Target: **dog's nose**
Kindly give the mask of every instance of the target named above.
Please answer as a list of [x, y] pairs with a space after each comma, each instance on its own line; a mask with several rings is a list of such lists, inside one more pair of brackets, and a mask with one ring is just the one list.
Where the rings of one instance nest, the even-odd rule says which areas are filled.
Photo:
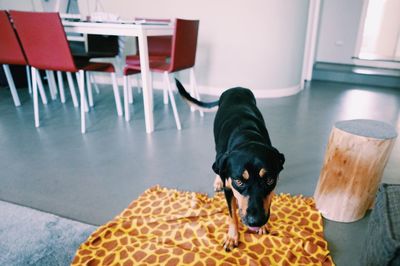
[[247, 222], [248, 226], [255, 227], [260, 227], [266, 224], [268, 220], [269, 216], [269, 214], [266, 214], [262, 212], [257, 212], [256, 210], [252, 209], [248, 209], [247, 212]]

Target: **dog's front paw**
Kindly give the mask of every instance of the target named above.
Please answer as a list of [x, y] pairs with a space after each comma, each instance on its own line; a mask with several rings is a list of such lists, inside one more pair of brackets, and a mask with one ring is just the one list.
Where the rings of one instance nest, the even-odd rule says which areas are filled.
[[233, 237], [228, 234], [224, 242], [223, 246], [225, 250], [226, 251], [228, 252], [232, 250], [236, 247], [237, 247], [239, 242], [239, 238], [238, 235], [234, 236]]
[[269, 232], [267, 228], [267, 225], [266, 224], [264, 225], [258, 229], [257, 233], [260, 235], [266, 234], [270, 233]]
[[213, 186], [214, 186], [214, 191], [217, 192], [221, 192], [223, 189], [223, 182], [220, 176], [218, 175], [216, 175]]

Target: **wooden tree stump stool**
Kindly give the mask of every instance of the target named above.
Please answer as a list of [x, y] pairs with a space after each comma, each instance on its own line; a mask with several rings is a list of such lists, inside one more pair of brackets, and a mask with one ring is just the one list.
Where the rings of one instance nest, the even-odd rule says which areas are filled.
[[395, 142], [397, 134], [393, 127], [383, 122], [371, 120], [348, 120], [336, 122], [331, 132], [327, 148], [323, 165], [314, 195], [317, 207], [323, 216], [330, 220], [342, 222], [352, 222], [361, 219], [365, 213], [373, 204], [377, 190], [381, 180], [383, 172]]

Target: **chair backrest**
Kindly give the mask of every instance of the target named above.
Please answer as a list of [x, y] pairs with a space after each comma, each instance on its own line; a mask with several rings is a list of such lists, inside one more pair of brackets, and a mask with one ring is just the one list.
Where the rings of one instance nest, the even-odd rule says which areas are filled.
[[[150, 36], [147, 38], [148, 42], [148, 52], [150, 56], [162, 56], [169, 57], [171, 56], [172, 42], [172, 36]], [[172, 21], [169, 19], [147, 18], [136, 17], [135, 20], [143, 20], [149, 22], [154, 22], [169, 23]], [[138, 47], [138, 42], [136, 38], [136, 47]]]
[[170, 57], [171, 56], [172, 42], [172, 36], [149, 36], [148, 39], [148, 49], [149, 55]]
[[39, 69], [48, 70], [55, 70], [73, 72], [78, 71], [75, 65], [61, 20], [58, 13], [50, 12], [37, 12], [9, 11], [16, 30], [23, 47], [29, 65]]
[[192, 20], [176, 19], [175, 25], [175, 29], [173, 37], [171, 55], [171, 62], [169, 71], [172, 72], [193, 67], [195, 63], [196, 52], [197, 48], [198, 31], [199, 25], [199, 20]]
[[0, 43], [0, 64], [9, 64], [24, 65], [28, 65], [23, 51], [20, 43], [14, 29], [7, 12], [3, 10], [0, 10], [0, 36], [1, 40]]

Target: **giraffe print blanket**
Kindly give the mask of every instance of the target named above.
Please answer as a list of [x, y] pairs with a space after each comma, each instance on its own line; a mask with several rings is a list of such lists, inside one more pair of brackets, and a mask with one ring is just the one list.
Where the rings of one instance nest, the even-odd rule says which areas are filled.
[[191, 192], [182, 192], [157, 186], [145, 191], [138, 199], [133, 201], [122, 213], [106, 224], [98, 228], [80, 247], [77, 251], [72, 265], [176, 265], [335, 265], [329, 253], [327, 242], [323, 237], [323, 225], [321, 216], [317, 210], [313, 199], [301, 196], [291, 196], [287, 194], [276, 195], [272, 202], [270, 219], [268, 223], [270, 233], [266, 235], [258, 235], [240, 224], [240, 245], [231, 252], [225, 252], [222, 246], [228, 227], [228, 214], [223, 193], [219, 193], [210, 199], [207, 195]]

